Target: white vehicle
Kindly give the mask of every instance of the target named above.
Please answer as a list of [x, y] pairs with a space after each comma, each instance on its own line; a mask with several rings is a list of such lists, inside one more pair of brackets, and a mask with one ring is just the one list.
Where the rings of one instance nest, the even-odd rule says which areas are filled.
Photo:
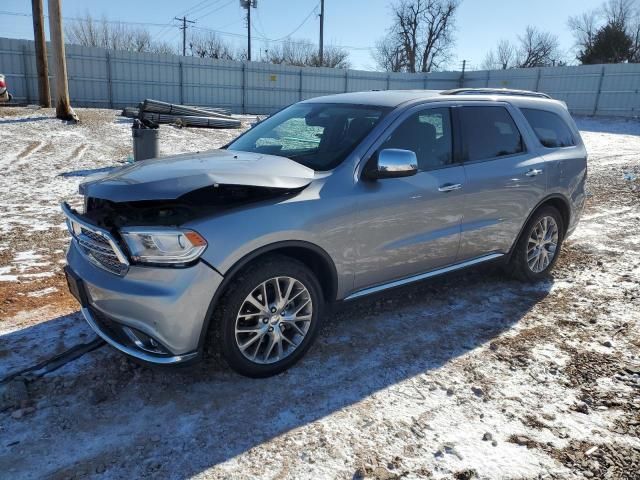
[[0, 75], [0, 102], [9, 102], [13, 98], [11, 94], [9, 93], [6, 85], [5, 76], [1, 74]]

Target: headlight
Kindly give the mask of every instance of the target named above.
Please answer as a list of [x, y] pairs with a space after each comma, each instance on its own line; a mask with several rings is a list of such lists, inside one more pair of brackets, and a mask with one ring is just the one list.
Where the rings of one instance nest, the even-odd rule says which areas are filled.
[[197, 233], [190, 230], [155, 228], [141, 228], [122, 229], [121, 234], [127, 245], [133, 261], [143, 263], [175, 265], [183, 265], [198, 259], [207, 247], [207, 241]]

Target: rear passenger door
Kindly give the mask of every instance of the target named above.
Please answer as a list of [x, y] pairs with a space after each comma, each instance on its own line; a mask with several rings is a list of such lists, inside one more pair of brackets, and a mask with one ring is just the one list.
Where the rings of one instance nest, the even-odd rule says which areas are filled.
[[461, 240], [458, 261], [466, 260], [492, 253], [505, 253], [509, 250], [530, 212], [543, 197], [546, 190], [546, 173], [543, 157], [536, 154], [524, 124], [524, 118], [510, 104], [478, 102], [453, 108], [458, 131], [460, 148], [458, 154], [463, 162], [466, 179], [464, 187], [465, 202], [464, 215], [461, 227]]

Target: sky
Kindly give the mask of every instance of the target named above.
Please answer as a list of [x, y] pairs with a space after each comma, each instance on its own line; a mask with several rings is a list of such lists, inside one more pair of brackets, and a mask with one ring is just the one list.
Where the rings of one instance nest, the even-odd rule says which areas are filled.
[[[480, 68], [486, 53], [501, 39], [516, 40], [529, 24], [556, 34], [567, 61], [575, 61], [571, 51], [573, 40], [566, 23], [569, 16], [599, 7], [604, 0], [463, 0], [457, 16], [454, 56], [446, 67], [451, 70], [459, 70], [464, 59], [468, 69]], [[97, 18], [104, 16], [110, 21], [140, 22], [157, 38], [181, 47], [181, 32], [174, 17], [186, 16], [195, 22], [188, 32], [206, 33], [211, 30], [219, 31], [222, 38], [239, 47], [246, 45], [245, 10], [241, 8], [239, 0], [133, 0], [62, 0], [63, 17], [76, 18], [88, 13]], [[376, 65], [370, 53], [376, 41], [383, 36], [391, 21], [389, 7], [390, 0], [325, 0], [325, 44], [334, 44], [346, 47], [350, 54], [349, 60], [353, 68], [373, 71]], [[252, 11], [253, 59], [270, 46], [289, 37], [295, 39], [307, 39], [317, 43], [319, 26], [319, 0], [258, 0], [257, 8]], [[10, 15], [14, 13], [30, 14], [31, 9], [29, 0], [2, 0], [0, 7], [0, 37], [33, 39], [31, 16]], [[47, 4], [44, 0], [46, 15]]]

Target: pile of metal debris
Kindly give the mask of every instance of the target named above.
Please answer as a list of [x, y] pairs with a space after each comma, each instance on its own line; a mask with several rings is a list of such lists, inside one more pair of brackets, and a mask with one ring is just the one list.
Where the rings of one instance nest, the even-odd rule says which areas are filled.
[[175, 124], [180, 126], [193, 127], [220, 128], [240, 128], [241, 122], [231, 116], [229, 110], [221, 108], [195, 107], [168, 103], [150, 99], [146, 99], [136, 107], [125, 107], [122, 112], [122, 115], [129, 118], [137, 118], [143, 121], [148, 121], [160, 124]]

